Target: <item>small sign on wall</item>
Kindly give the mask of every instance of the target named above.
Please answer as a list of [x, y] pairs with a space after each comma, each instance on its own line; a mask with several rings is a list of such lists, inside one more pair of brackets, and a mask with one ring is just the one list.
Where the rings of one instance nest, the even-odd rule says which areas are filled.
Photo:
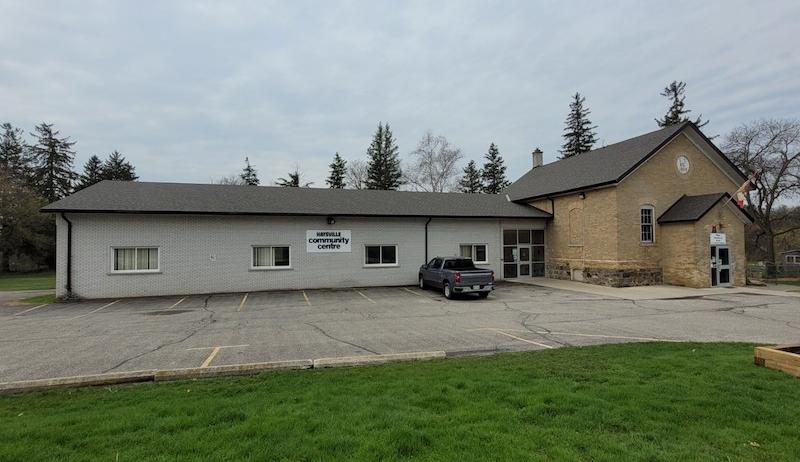
[[727, 245], [726, 238], [726, 234], [724, 233], [710, 233], [710, 245], [714, 246], [721, 245]]
[[306, 251], [309, 253], [332, 253], [343, 252], [347, 253], [351, 252], [351, 230], [307, 230], [306, 235], [306, 242], [307, 246]]

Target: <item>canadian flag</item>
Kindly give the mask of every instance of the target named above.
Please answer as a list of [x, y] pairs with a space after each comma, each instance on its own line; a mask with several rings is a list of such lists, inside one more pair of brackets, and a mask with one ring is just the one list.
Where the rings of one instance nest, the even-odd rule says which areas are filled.
[[739, 208], [744, 208], [747, 202], [747, 193], [754, 189], [754, 185], [758, 178], [758, 174], [759, 173], [755, 172], [748, 177], [748, 178], [737, 190], [733, 196], [735, 199]]

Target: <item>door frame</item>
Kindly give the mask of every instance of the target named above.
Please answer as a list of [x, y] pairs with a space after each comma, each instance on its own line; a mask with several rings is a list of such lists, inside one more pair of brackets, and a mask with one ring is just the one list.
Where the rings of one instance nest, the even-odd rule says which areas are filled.
[[[732, 254], [729, 245], [712, 245], [710, 248], [710, 273], [711, 287], [728, 287], [732, 286], [733, 276], [731, 261]], [[728, 256], [728, 260], [726, 265], [721, 264], [720, 253], [720, 249], [726, 249]], [[727, 270], [728, 278], [726, 282], [720, 282], [720, 275], [723, 270]]]

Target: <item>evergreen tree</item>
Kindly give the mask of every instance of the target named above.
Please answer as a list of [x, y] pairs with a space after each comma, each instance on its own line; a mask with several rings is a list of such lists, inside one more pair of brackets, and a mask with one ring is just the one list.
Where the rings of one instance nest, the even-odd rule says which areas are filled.
[[243, 172], [239, 175], [246, 185], [255, 186], [259, 185], [260, 182], [257, 176], [257, 170], [250, 164], [248, 156], [245, 159], [246, 166], [243, 168]]
[[59, 138], [59, 131], [53, 129], [53, 124], [42, 123], [34, 128], [36, 132], [31, 134], [36, 138], [36, 144], [31, 147], [32, 167], [32, 177], [34, 185], [42, 197], [52, 202], [60, 199], [71, 193], [73, 181], [77, 175], [72, 169], [75, 153], [72, 148], [76, 142], [70, 141], [69, 137]]
[[395, 190], [402, 184], [402, 172], [398, 155], [399, 150], [394, 139], [388, 123], [385, 126], [380, 122], [375, 133], [372, 141], [367, 151], [368, 161], [368, 166], [366, 184], [367, 189]]
[[[672, 81], [659, 95], [666, 97], [670, 102], [670, 107], [664, 117], [660, 119], [655, 119], [659, 127], [665, 127], [682, 123], [691, 120], [685, 115], [692, 111], [685, 108], [685, 93], [686, 83], [682, 81]], [[694, 124], [701, 128], [709, 122], [702, 120], [702, 113], [698, 118], [694, 120]]]
[[474, 160], [471, 160], [463, 170], [464, 175], [463, 175], [458, 184], [458, 191], [465, 193], [480, 193], [483, 191], [484, 187], [482, 179], [482, 172], [478, 169]]
[[108, 180], [134, 181], [138, 179], [138, 177], [135, 173], [135, 167], [124, 158], [119, 152], [115, 150], [110, 154], [108, 159], [104, 161], [101, 167], [101, 179]]
[[98, 156], [94, 155], [85, 163], [83, 173], [80, 177], [80, 182], [76, 187], [76, 191], [86, 188], [103, 180], [103, 173], [102, 162]]
[[585, 99], [579, 92], [573, 96], [573, 100], [570, 104], [570, 111], [565, 123], [566, 125], [563, 136], [565, 142], [562, 146], [561, 153], [561, 159], [563, 159], [587, 152], [591, 150], [596, 141], [594, 129], [598, 126], [593, 126], [588, 117], [590, 110], [584, 107]]
[[506, 180], [505, 174], [506, 168], [497, 146], [492, 142], [485, 157], [487, 161], [484, 165], [481, 175], [483, 182], [483, 192], [489, 194], [498, 194], [511, 183]]
[[[288, 178], [278, 178], [276, 181], [276, 185], [284, 187], [301, 187], [301, 178], [302, 174], [297, 167], [293, 172], [288, 172]], [[314, 182], [308, 182], [303, 184], [302, 183], [302, 187], [309, 187]]]
[[326, 182], [331, 189], [342, 189], [346, 187], [345, 177], [347, 172], [346, 165], [346, 161], [342, 159], [338, 152], [336, 151], [333, 162], [329, 165], [330, 169], [330, 174]]
[[28, 171], [27, 160], [25, 150], [25, 144], [23, 138], [23, 130], [14, 127], [9, 123], [3, 123], [0, 127], [2, 133], [0, 136], [0, 169], [4, 170], [10, 177], [18, 180], [23, 179], [27, 179]]

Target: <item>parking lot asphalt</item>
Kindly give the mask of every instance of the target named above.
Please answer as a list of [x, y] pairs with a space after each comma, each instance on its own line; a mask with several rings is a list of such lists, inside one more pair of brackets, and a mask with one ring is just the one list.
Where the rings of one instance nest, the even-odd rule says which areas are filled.
[[393, 287], [244, 293], [100, 300], [33, 306], [0, 305], [0, 382], [128, 371], [230, 365], [258, 362], [442, 350], [452, 354], [513, 351], [618, 342], [658, 340], [669, 341], [741, 341], [761, 343], [784, 343], [800, 341], [800, 298], [743, 294], [717, 295], [676, 300], [625, 300], [534, 286], [503, 284], [487, 299], [470, 298], [447, 300], [437, 292], [409, 287]]

